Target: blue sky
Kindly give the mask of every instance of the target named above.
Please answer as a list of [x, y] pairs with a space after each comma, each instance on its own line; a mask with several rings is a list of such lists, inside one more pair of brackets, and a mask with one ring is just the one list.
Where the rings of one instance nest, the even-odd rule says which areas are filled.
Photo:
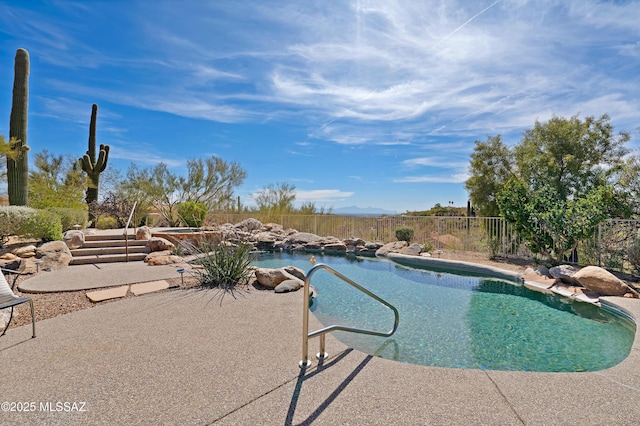
[[428, 209], [436, 203], [466, 206], [465, 182], [474, 141], [501, 133], [508, 144], [518, 143], [524, 130], [555, 115], [565, 117], [609, 114], [616, 129], [632, 132], [631, 149], [639, 148], [640, 100], [640, 5], [637, 1], [549, 0], [338, 1], [223, 1], [176, 0], [44, 1], [0, 1], [0, 134], [8, 135], [15, 49], [27, 48], [31, 61], [28, 140], [33, 152], [47, 151], [79, 157], [86, 151], [91, 104], [99, 104], [97, 142], [111, 145], [110, 167], [125, 170], [132, 161], [144, 168], [162, 161], [177, 173], [185, 173], [187, 159], [215, 156], [242, 164], [249, 176], [236, 193], [249, 205], [251, 193], [271, 183], [286, 182], [296, 185], [298, 202], [312, 201], [319, 207], [374, 207], [401, 212]]

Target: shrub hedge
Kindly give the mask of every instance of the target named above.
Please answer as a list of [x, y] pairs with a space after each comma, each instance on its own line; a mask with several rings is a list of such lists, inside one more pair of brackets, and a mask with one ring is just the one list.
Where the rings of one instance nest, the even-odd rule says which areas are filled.
[[57, 214], [53, 212], [45, 210], [35, 209], [23, 206], [0, 206], [0, 239], [5, 243], [11, 235], [28, 236], [46, 241], [57, 240], [62, 240], [62, 224], [61, 217]]

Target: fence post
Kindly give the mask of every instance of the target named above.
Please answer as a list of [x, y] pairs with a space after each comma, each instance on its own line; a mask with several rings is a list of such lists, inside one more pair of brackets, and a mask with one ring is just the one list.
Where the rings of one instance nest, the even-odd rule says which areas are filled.
[[601, 256], [601, 229], [602, 223], [601, 221], [598, 225], [598, 235], [597, 244], [598, 262], [598, 266], [601, 267], [602, 267]]

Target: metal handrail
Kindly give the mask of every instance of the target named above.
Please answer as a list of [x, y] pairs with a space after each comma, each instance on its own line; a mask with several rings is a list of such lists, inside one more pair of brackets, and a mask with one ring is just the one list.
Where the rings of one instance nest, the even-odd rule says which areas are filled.
[[127, 263], [129, 261], [128, 256], [128, 228], [134, 212], [137, 205], [137, 201], [135, 201], [127, 221], [124, 229], [123, 234], [125, 238], [125, 259]]
[[[355, 282], [327, 265], [323, 264], [316, 264], [307, 274], [304, 283], [303, 301], [304, 305], [303, 310], [303, 328], [302, 351], [302, 359], [299, 363], [300, 368], [305, 368], [312, 364], [308, 359], [308, 339], [317, 336], [320, 338], [320, 348], [316, 357], [320, 360], [325, 358], [329, 355], [325, 351], [325, 335], [332, 331], [343, 331], [383, 337], [389, 337], [394, 334], [397, 329], [399, 322], [399, 313], [395, 307], [378, 296]], [[338, 325], [332, 325], [309, 333], [309, 294], [310, 280], [313, 274], [320, 269], [324, 269], [369, 296], [391, 309], [394, 313], [394, 324], [392, 329], [388, 332], [380, 332]]]

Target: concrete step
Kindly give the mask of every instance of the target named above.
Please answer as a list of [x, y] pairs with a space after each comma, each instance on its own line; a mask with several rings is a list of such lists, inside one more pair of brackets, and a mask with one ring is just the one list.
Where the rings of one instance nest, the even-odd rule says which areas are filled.
[[[107, 254], [105, 255], [79, 256], [74, 256], [69, 265], [93, 264], [98, 263], [107, 263], [126, 262], [127, 260], [125, 254]], [[128, 262], [137, 261], [142, 261], [146, 257], [147, 253], [130, 253], [128, 257]]]
[[126, 237], [123, 233], [116, 233], [110, 234], [91, 234], [85, 235], [85, 241], [82, 247], [78, 249], [71, 250], [72, 258], [70, 265], [75, 265], [101, 263], [127, 262], [126, 249], [128, 245], [128, 262], [144, 260], [147, 254], [147, 250], [146, 246], [149, 240], [135, 240], [135, 234], [129, 233]]
[[[92, 241], [113, 240], [125, 240], [125, 236], [123, 234], [119, 234], [85, 234], [85, 241]], [[135, 240], [135, 234], [128, 234], [126, 239], [130, 240]]]
[[[126, 249], [124, 246], [112, 247], [96, 247], [92, 248], [83, 246], [82, 248], [70, 250], [73, 257], [82, 256], [88, 256], [116, 254], [126, 254]], [[137, 245], [135, 246], [129, 246], [128, 251], [130, 253], [147, 253], [147, 248], [143, 245]]]
[[127, 244], [129, 247], [138, 246], [146, 246], [149, 240], [95, 240], [87, 241], [85, 238], [85, 242], [81, 248], [99, 248], [106, 247], [104, 248], [113, 247], [125, 247]]

